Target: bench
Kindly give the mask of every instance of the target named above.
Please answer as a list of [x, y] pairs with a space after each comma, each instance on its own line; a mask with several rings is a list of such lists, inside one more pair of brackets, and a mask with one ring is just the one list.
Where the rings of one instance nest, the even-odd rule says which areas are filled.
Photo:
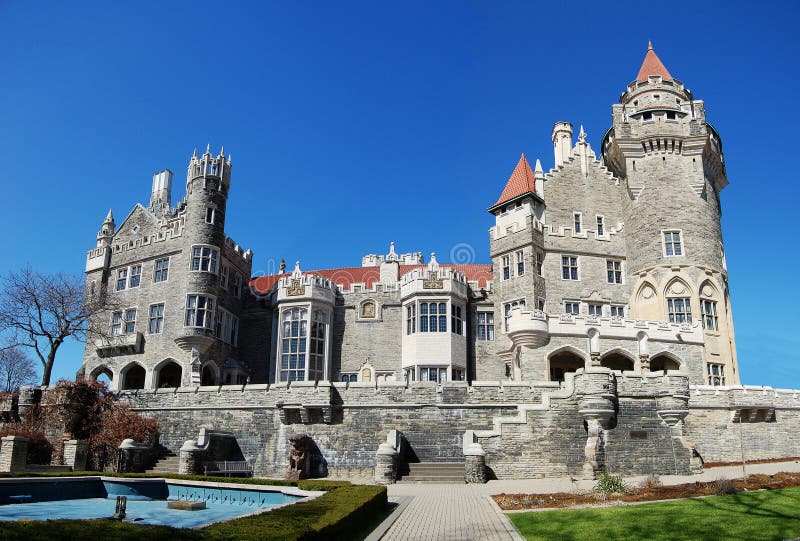
[[245, 461], [213, 461], [204, 463], [204, 471], [205, 475], [225, 475], [223, 476], [239, 475], [252, 476], [253, 470], [251, 466]]

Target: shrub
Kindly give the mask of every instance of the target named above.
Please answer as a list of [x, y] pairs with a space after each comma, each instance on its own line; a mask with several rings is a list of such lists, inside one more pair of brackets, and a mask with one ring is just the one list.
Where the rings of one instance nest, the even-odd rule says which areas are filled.
[[0, 430], [0, 437], [9, 436], [22, 436], [28, 439], [28, 445], [27, 464], [50, 464], [54, 449], [44, 433], [40, 431], [32, 430], [26, 426], [21, 426], [7, 425], [4, 429]]
[[620, 476], [611, 475], [604, 472], [600, 476], [598, 481], [594, 488], [595, 492], [606, 495], [616, 493], [627, 493], [631, 490]]
[[651, 474], [642, 482], [641, 487], [642, 489], [652, 491], [660, 488], [664, 485], [661, 481], [659, 475]]
[[715, 495], [723, 495], [734, 494], [738, 492], [734, 484], [730, 479], [720, 478], [715, 481], [714, 485]]

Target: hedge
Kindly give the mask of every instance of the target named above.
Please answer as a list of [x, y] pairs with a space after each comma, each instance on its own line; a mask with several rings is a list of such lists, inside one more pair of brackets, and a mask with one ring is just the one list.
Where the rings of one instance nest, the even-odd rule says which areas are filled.
[[[268, 512], [214, 524], [197, 530], [123, 523], [110, 520], [62, 520], [0, 523], [0, 539], [16, 539], [31, 541], [59, 538], [71, 538], [133, 540], [147, 539], [151, 541], [172, 540], [212, 541], [238, 539], [248, 539], [300, 541], [342, 539], [352, 539], [366, 534], [365, 525], [372, 526], [387, 510], [387, 487], [371, 485], [353, 485], [347, 481], [307, 480], [299, 481], [227, 478], [200, 476], [176, 475], [159, 476], [142, 474], [114, 474], [114, 476], [135, 478], [162, 477], [179, 479], [260, 485], [266, 484], [297, 487], [304, 490], [325, 490], [325, 494], [312, 500], [283, 507]], [[38, 472], [34, 474], [11, 474], [2, 477], [57, 477], [81, 475], [103, 475], [96, 472]]]

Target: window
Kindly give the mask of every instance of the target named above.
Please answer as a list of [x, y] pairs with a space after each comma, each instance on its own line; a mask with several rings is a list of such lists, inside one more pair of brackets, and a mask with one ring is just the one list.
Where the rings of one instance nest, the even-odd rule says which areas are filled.
[[524, 275], [525, 272], [524, 253], [522, 250], [516, 252], [516, 257], [517, 275], [520, 276]]
[[308, 380], [313, 381], [318, 381], [324, 377], [325, 341], [326, 337], [327, 317], [327, 312], [320, 310], [314, 310], [311, 325], [310, 347], [309, 358]]
[[341, 381], [347, 383], [353, 383], [357, 382], [357, 373], [342, 373], [341, 376]]
[[220, 274], [219, 272], [220, 280], [220, 286], [224, 289], [228, 289], [229, 279], [229, 273], [230, 271], [228, 266], [221, 264], [220, 267]]
[[575, 302], [565, 301], [564, 304], [566, 314], [578, 315], [580, 311], [580, 302]]
[[439, 383], [447, 381], [447, 376], [448, 368], [444, 367], [420, 367], [420, 381], [426, 381], [439, 382]]
[[406, 307], [406, 328], [407, 336], [416, 332], [416, 304], [411, 304]]
[[136, 288], [140, 286], [142, 269], [142, 265], [135, 265], [130, 268], [129, 288]]
[[236, 346], [238, 345], [238, 339], [239, 319], [231, 313], [224, 309], [220, 309], [217, 321], [217, 336], [223, 341], [229, 344]]
[[284, 311], [282, 315], [281, 338], [281, 348], [280, 381], [300, 381], [304, 379], [305, 375], [307, 340], [307, 309], [295, 307]]
[[664, 243], [664, 252], [666, 256], [682, 256], [681, 231], [663, 231]]
[[591, 315], [598, 316], [602, 316], [602, 304], [590, 304], [592, 303], [588, 304], [588, 314]]
[[462, 369], [453, 368], [452, 371], [452, 381], [464, 381], [465, 377], [464, 370]]
[[622, 270], [621, 272], [622, 262], [619, 260], [606, 260], [607, 265], [607, 277], [608, 283], [615, 284], [622, 284]]
[[187, 295], [185, 318], [185, 326], [213, 329], [214, 309], [214, 298], [201, 295]]
[[505, 330], [508, 331], [508, 319], [510, 318], [511, 312], [514, 307], [519, 307], [523, 308], [527, 305], [525, 299], [518, 299], [504, 304], [504, 312], [505, 326]]
[[708, 384], [715, 386], [724, 386], [725, 382], [724, 365], [720, 364], [710, 363], [707, 365], [708, 369]]
[[151, 305], [149, 311], [148, 334], [161, 334], [163, 330], [164, 316], [164, 304], [159, 304]]
[[510, 256], [507, 255], [502, 257], [503, 275], [503, 280], [508, 280], [510, 277]]
[[420, 302], [420, 332], [447, 332], [446, 324], [447, 316], [447, 303], [443, 302]]
[[217, 271], [218, 251], [214, 248], [203, 246], [194, 246], [192, 249], [192, 262], [191, 271], [202, 271], [216, 273]]
[[605, 234], [604, 223], [604, 217], [600, 215], [598, 215], [597, 217], [596, 215], [597, 231], [597, 236], [602, 236]]
[[124, 268], [117, 271], [117, 278], [116, 291], [121, 291], [125, 289], [127, 285], [128, 269]]
[[656, 101], [660, 101], [661, 97], [659, 94], [654, 94], [653, 96], [653, 100]]
[[704, 329], [712, 331], [719, 331], [716, 301], [705, 299], [701, 299], [701, 307], [702, 321]]
[[617, 306], [613, 305], [609, 308], [611, 308], [611, 314], [612, 318], [624, 318], [625, 316], [624, 310], [624, 306]]
[[671, 323], [691, 323], [692, 321], [690, 302], [690, 298], [667, 298], [668, 308], [668, 318]]
[[451, 332], [459, 335], [463, 335], [463, 322], [462, 307], [457, 305], [451, 305]]
[[241, 274], [235, 272], [233, 283], [233, 291], [236, 298], [241, 298], [242, 290], [243, 278]]
[[545, 308], [545, 299], [541, 298], [538, 298], [537, 301], [537, 307], [540, 311], [544, 312]]
[[112, 336], [116, 336], [122, 334], [122, 314], [121, 310], [116, 312], [113, 312], [112, 316], [111, 325], [111, 332]]
[[155, 261], [154, 268], [155, 269], [154, 276], [154, 283], [166, 282], [168, 278], [169, 264], [169, 258], [163, 258]]
[[651, 112], [645, 112], [647, 113], [643, 113], [642, 116], [643, 121], [652, 121], [653, 117], [653, 116]]
[[484, 341], [490, 341], [494, 340], [494, 316], [493, 312], [477, 312], [477, 340]]
[[575, 212], [574, 215], [574, 233], [578, 234], [582, 232], [582, 217], [581, 213]]
[[129, 309], [125, 311], [125, 323], [124, 332], [127, 334], [135, 332], [135, 326], [137, 313], [137, 309]]
[[676, 120], [676, 113], [671, 111], [667, 111], [669, 112], [666, 112], [666, 119], [669, 120]]
[[562, 279], [567, 280], [578, 280], [578, 258], [575, 256], [562, 256]]
[[543, 269], [544, 253], [542, 252], [537, 252], [536, 257], [536, 263], [537, 275], [542, 276]]
[[207, 207], [206, 209], [205, 222], [209, 224], [213, 224], [215, 219], [215, 209], [211, 207]]

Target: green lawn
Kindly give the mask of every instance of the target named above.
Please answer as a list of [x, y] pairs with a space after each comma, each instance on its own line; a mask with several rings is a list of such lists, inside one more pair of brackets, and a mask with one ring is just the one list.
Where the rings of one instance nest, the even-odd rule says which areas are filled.
[[662, 540], [780, 540], [800, 537], [800, 486], [781, 490], [763, 491], [699, 499], [598, 509], [561, 510], [530, 513], [514, 513], [507, 515], [527, 540], [611, 540], [615, 539]]

